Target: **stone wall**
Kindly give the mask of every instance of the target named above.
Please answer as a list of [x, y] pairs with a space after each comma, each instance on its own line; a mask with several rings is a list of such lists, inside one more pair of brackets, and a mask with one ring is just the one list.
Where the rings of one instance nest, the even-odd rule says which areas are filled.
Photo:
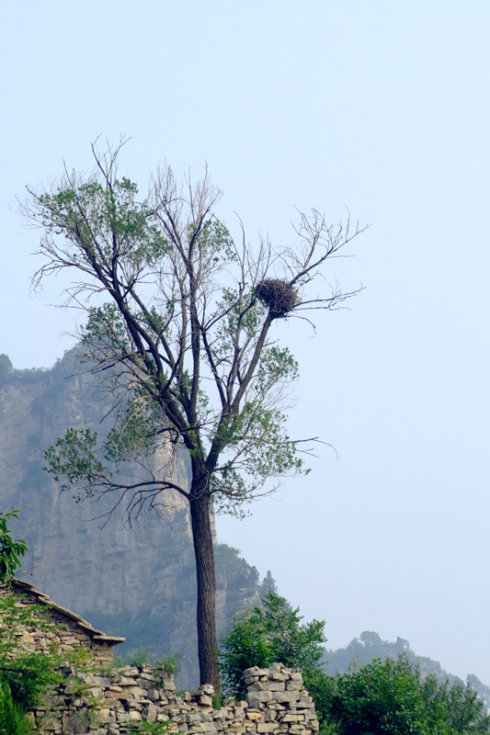
[[[14, 629], [19, 646], [29, 651], [46, 652], [53, 649], [61, 653], [72, 654], [81, 648], [86, 652], [91, 661], [100, 665], [111, 662], [113, 658], [113, 646], [124, 641], [123, 637], [108, 636], [78, 615], [54, 602], [48, 596], [37, 590], [32, 585], [21, 580], [12, 579], [8, 585], [0, 585], [0, 598], [12, 596], [15, 602], [16, 618], [6, 623]], [[0, 624], [5, 625], [4, 620]]]
[[213, 687], [206, 684], [196, 692], [177, 695], [173, 679], [158, 681], [149, 665], [118, 668], [104, 674], [80, 673], [63, 684], [47, 697], [45, 706], [36, 708], [29, 715], [38, 735], [74, 735], [85, 733], [92, 735], [123, 735], [134, 732], [145, 732], [144, 723], [155, 723], [152, 728], [158, 728], [158, 723], [162, 723], [162, 730], [171, 733], [186, 735], [259, 735], [272, 732], [278, 735], [316, 735], [319, 728], [313, 702], [304, 688], [301, 674], [287, 669], [281, 664], [275, 664], [269, 669], [250, 668], [244, 673], [248, 691], [245, 701], [227, 700], [220, 709], [213, 708]]

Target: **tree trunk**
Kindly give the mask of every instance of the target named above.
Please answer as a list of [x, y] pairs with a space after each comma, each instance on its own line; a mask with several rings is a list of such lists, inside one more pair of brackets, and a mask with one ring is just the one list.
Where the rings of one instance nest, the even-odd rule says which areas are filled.
[[207, 477], [192, 481], [190, 506], [192, 530], [196, 564], [197, 588], [197, 619], [198, 653], [200, 673], [200, 685], [210, 683], [219, 692], [219, 681], [217, 647], [216, 628], [215, 599], [216, 593], [214, 552], [210, 516], [210, 498], [207, 492]]

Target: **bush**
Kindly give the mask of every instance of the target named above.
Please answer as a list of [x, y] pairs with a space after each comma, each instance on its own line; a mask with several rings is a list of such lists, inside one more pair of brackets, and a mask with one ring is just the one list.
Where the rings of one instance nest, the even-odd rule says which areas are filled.
[[27, 549], [27, 545], [23, 539], [14, 540], [8, 527], [8, 521], [12, 518], [18, 518], [19, 510], [14, 510], [5, 514], [0, 512], [0, 583], [8, 582], [14, 575], [18, 567], [20, 567], [20, 557], [26, 553]]
[[60, 681], [62, 677], [58, 668], [59, 658], [53, 654], [27, 653], [21, 654], [12, 659], [0, 659], [0, 681], [8, 685], [15, 702], [22, 706], [23, 710], [28, 710], [39, 703], [41, 695], [52, 686]]
[[23, 708], [17, 703], [13, 699], [9, 685], [5, 682], [0, 682], [0, 735], [30, 735], [32, 729], [29, 721], [26, 717]]
[[383, 662], [375, 660], [356, 671], [337, 676], [335, 680], [335, 692], [330, 696], [325, 715], [327, 721], [337, 723], [340, 735], [405, 735], [409, 733], [413, 735], [488, 735], [490, 731], [490, 720], [481, 701], [474, 690], [459, 683], [449, 687], [448, 682], [440, 682], [432, 675], [422, 679], [419, 670], [413, 667], [406, 656], [401, 655], [397, 660], [387, 659]]

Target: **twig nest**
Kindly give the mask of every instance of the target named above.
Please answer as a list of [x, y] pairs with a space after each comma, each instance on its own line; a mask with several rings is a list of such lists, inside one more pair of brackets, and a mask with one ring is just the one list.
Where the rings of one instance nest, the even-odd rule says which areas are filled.
[[256, 294], [260, 301], [269, 307], [270, 315], [274, 318], [284, 317], [293, 309], [297, 302], [297, 292], [286, 282], [279, 279], [267, 279], [258, 284], [256, 288]]

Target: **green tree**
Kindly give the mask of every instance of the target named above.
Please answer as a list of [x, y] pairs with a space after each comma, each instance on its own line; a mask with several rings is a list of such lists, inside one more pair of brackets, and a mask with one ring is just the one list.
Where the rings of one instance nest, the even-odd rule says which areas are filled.
[[487, 735], [490, 731], [490, 719], [483, 701], [479, 698], [478, 693], [469, 683], [465, 684], [459, 680], [451, 684], [446, 680], [441, 682], [432, 674], [422, 680], [422, 693], [427, 704], [431, 709], [435, 706], [442, 707], [445, 711], [446, 722], [454, 732], [464, 735]]
[[242, 674], [244, 670], [253, 666], [268, 667], [274, 662], [280, 662], [291, 668], [300, 670], [307, 685], [321, 669], [319, 663], [323, 653], [322, 643], [326, 640], [324, 634], [325, 622], [316, 620], [302, 625], [299, 609], [293, 609], [284, 598], [273, 592], [268, 592], [262, 596], [262, 604], [235, 616], [227, 633], [221, 638], [222, 650], [220, 654], [221, 661], [220, 665], [226, 689], [235, 696], [244, 697], [246, 689]]
[[29, 720], [26, 718], [24, 709], [18, 703], [14, 701], [9, 685], [7, 683], [0, 680], [0, 735], [30, 735], [32, 729]]
[[8, 524], [10, 518], [18, 518], [19, 510], [14, 510], [5, 514], [0, 513], [0, 583], [6, 583], [13, 577], [16, 571], [21, 565], [20, 558], [27, 552], [27, 545], [23, 539], [13, 539]]
[[[275, 250], [266, 242], [252, 252], [243, 235], [238, 243], [214, 212], [219, 195], [204, 177], [202, 183], [179, 185], [170, 169], [161, 172], [147, 196], [139, 199], [136, 183], [116, 174], [120, 146], [100, 155], [92, 145], [97, 168], [93, 175], [85, 177], [67, 173], [51, 192], [37, 193], [31, 190], [24, 211], [30, 221], [44, 230], [39, 253], [46, 259], [34, 278], [35, 285], [65, 270], [76, 275], [68, 294], [68, 304], [89, 312], [81, 334], [92, 371], [102, 377], [111, 374], [114, 405], [111, 430], [103, 437], [91, 429], [69, 429], [47, 453], [48, 468], [56, 479], [80, 489], [80, 495], [118, 492], [115, 504], [125, 503], [130, 518], [146, 507], [156, 507], [163, 492], [174, 491], [185, 497], [189, 504], [196, 563], [198, 651], [201, 683], [218, 683], [215, 619], [215, 579], [211, 522], [213, 508], [236, 511], [271, 479], [306, 471], [300, 452], [312, 445], [288, 437], [283, 400], [299, 370], [290, 350], [272, 337], [277, 321], [299, 315], [298, 326], [309, 322], [303, 315], [309, 310], [332, 309], [354, 294], [335, 289], [329, 295], [310, 290], [327, 263], [361, 231], [346, 224], [329, 225], [318, 211], [299, 215], [297, 248]], [[174, 470], [174, 461], [184, 458], [190, 475], [183, 481]], [[129, 466], [135, 460], [141, 472], [136, 476]]]
[[410, 732], [419, 735], [487, 735], [490, 731], [490, 719], [485, 712], [484, 706], [474, 690], [459, 683], [450, 686], [447, 681], [440, 684], [433, 674], [422, 680], [419, 670], [413, 667], [406, 656], [402, 655], [397, 659], [375, 660], [356, 671], [352, 671], [334, 678], [335, 687], [329, 694], [325, 716], [327, 721], [335, 723], [341, 735], [405, 735]]

